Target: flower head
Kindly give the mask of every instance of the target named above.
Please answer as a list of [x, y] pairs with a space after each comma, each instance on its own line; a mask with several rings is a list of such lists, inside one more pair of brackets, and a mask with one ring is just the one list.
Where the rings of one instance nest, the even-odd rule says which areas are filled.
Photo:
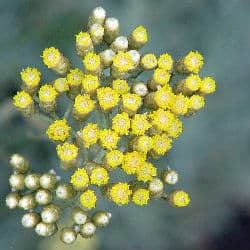
[[181, 94], [177, 94], [179, 95], [174, 95], [173, 100], [171, 104], [171, 110], [174, 114], [179, 115], [185, 115], [187, 113], [189, 105], [189, 99], [183, 95]]
[[122, 164], [124, 156], [122, 152], [118, 150], [114, 150], [107, 152], [105, 156], [106, 163], [107, 163], [109, 167], [113, 169], [117, 167]]
[[166, 85], [169, 82], [170, 78], [170, 74], [166, 71], [164, 69], [158, 68], [154, 71], [152, 78], [154, 82], [162, 86]]
[[129, 184], [119, 182], [121, 183], [114, 184], [111, 188], [109, 193], [110, 197], [110, 199], [114, 202], [119, 205], [125, 205], [129, 203], [129, 199], [132, 192], [130, 189], [130, 188]]
[[172, 70], [173, 66], [173, 60], [171, 56], [172, 55], [167, 54], [169, 53], [164, 53], [166, 54], [163, 54], [159, 57], [158, 62], [158, 67], [169, 72]]
[[82, 86], [85, 92], [86, 91], [88, 93], [94, 93], [99, 86], [100, 85], [98, 77], [93, 75], [85, 75], [83, 79], [82, 80]]
[[210, 77], [206, 77], [202, 80], [201, 85], [199, 91], [200, 93], [205, 94], [209, 94], [213, 93], [216, 89], [216, 82]]
[[67, 162], [76, 159], [78, 155], [78, 149], [75, 145], [71, 143], [66, 142], [61, 145], [59, 145], [56, 147], [57, 153], [61, 161], [63, 161]]
[[155, 177], [157, 173], [157, 169], [152, 165], [154, 164], [147, 162], [145, 162], [137, 169], [136, 173], [137, 177], [137, 180], [145, 182], [147, 182], [153, 179], [153, 177]]
[[123, 109], [125, 112], [128, 111], [136, 112], [138, 110], [142, 103], [141, 97], [135, 94], [128, 93], [123, 95], [122, 96], [122, 103]]
[[29, 67], [21, 71], [21, 73], [20, 73], [22, 81], [28, 86], [31, 87], [35, 87], [39, 85], [40, 80], [41, 76], [41, 72], [36, 69], [37, 68], [31, 68]]
[[49, 68], [52, 68], [58, 65], [59, 64], [61, 55], [59, 50], [54, 47], [48, 47], [50, 48], [46, 48], [43, 52], [42, 56], [44, 64]]
[[158, 62], [156, 56], [153, 54], [146, 54], [142, 57], [141, 61], [141, 65], [144, 69], [148, 70], [152, 69], [156, 67]]
[[88, 32], [81, 32], [83, 31], [79, 32], [79, 33], [75, 35], [76, 41], [77, 44], [84, 47], [88, 47], [92, 45], [91, 37], [90, 36]]
[[135, 190], [132, 195], [132, 200], [136, 205], [143, 206], [148, 204], [149, 196], [149, 190], [141, 188], [136, 190]]
[[84, 74], [80, 69], [76, 68], [71, 70], [70, 71], [67, 75], [67, 81], [69, 86], [71, 87], [80, 86], [83, 78], [84, 76]]
[[192, 51], [185, 56], [184, 60], [184, 64], [186, 68], [187, 68], [189, 72], [198, 73], [203, 65], [203, 57], [199, 52], [195, 51], [196, 52]]
[[140, 136], [136, 137], [134, 141], [133, 142], [133, 149], [140, 152], [146, 153], [152, 149], [153, 145], [153, 139], [151, 137], [143, 135], [144, 136]]
[[109, 110], [113, 108], [118, 105], [119, 99], [119, 95], [112, 89], [108, 87], [102, 87], [104, 88], [99, 88], [97, 91], [97, 96], [99, 103], [100, 107], [104, 110]]
[[117, 142], [118, 144], [119, 137], [117, 133], [113, 131], [108, 129], [103, 129], [105, 130], [100, 130], [100, 137], [99, 137], [102, 147], [104, 147], [106, 149], [115, 149], [117, 146]]
[[150, 122], [148, 120], [147, 114], [136, 114], [131, 120], [131, 133], [137, 135], [143, 135], [151, 126]]
[[79, 190], [87, 188], [89, 184], [89, 177], [85, 169], [83, 168], [78, 168], [71, 177], [71, 183], [74, 187], [75, 188]]
[[94, 108], [94, 102], [88, 94], [83, 94], [85, 95], [79, 95], [75, 98], [74, 107], [76, 111], [80, 114], [89, 114]]
[[117, 79], [113, 81], [112, 84], [113, 89], [117, 94], [122, 95], [128, 92], [130, 88], [127, 82], [127, 81], [121, 79]]
[[69, 85], [67, 79], [68, 78], [60, 78], [56, 79], [53, 83], [53, 86], [57, 92], [61, 94], [69, 90]]
[[170, 137], [177, 138], [182, 132], [183, 131], [182, 124], [181, 120], [176, 117], [175, 117], [172, 122], [167, 131], [167, 133]]
[[194, 92], [198, 90], [200, 88], [201, 84], [201, 80], [199, 76], [197, 75], [192, 74], [188, 76], [184, 81], [184, 86], [190, 91]]
[[100, 56], [94, 53], [90, 52], [86, 54], [83, 60], [83, 63], [86, 71], [89, 72], [95, 73], [99, 73], [101, 68], [101, 63]]
[[173, 98], [173, 94], [172, 89], [168, 87], [163, 87], [165, 88], [161, 88], [155, 92], [154, 99], [155, 102], [159, 108], [165, 109], [170, 108]]
[[151, 124], [156, 128], [161, 131], [167, 131], [168, 129], [171, 125], [174, 118], [174, 115], [168, 110], [159, 109], [153, 112], [149, 115], [151, 119]]
[[166, 134], [160, 134], [162, 135], [156, 134], [157, 135], [153, 136], [153, 152], [154, 152], [159, 155], [163, 155], [171, 149], [172, 145], [172, 139], [168, 138]]
[[97, 198], [94, 191], [93, 191], [89, 189], [88, 190], [82, 193], [80, 197], [80, 202], [81, 204], [84, 208], [89, 210], [95, 207], [96, 205]]
[[132, 47], [133, 48], [139, 48], [143, 46], [143, 45], [147, 43], [148, 39], [148, 36], [146, 28], [142, 26], [139, 26], [135, 28], [132, 33], [130, 37], [130, 44]]
[[70, 133], [70, 127], [65, 119], [61, 120], [56, 120], [48, 127], [47, 132], [46, 132], [49, 138], [50, 139], [54, 141], [59, 141], [63, 142], [64, 141], [69, 137]]
[[109, 180], [109, 176], [107, 170], [105, 168], [101, 167], [96, 167], [91, 171], [90, 180], [91, 184], [98, 185], [98, 186], [102, 185], [107, 184]]
[[180, 207], [184, 207], [188, 205], [190, 202], [190, 198], [188, 194], [184, 191], [175, 191], [171, 193], [170, 193], [169, 197], [170, 203], [174, 206]]
[[130, 54], [126, 52], [118, 52], [113, 58], [113, 66], [117, 71], [122, 72], [126, 72], [130, 70], [133, 66], [133, 62], [132, 58]]
[[45, 84], [47, 85], [43, 85], [40, 89], [38, 94], [39, 98], [40, 101], [46, 103], [53, 102], [56, 98], [58, 95], [58, 94], [54, 87], [51, 85]]
[[198, 110], [204, 107], [205, 105], [205, 101], [203, 97], [198, 95], [194, 95], [190, 97], [189, 104], [189, 108], [193, 110]]
[[127, 152], [124, 156], [123, 162], [121, 168], [128, 174], [135, 174], [137, 170], [138, 169], [143, 165], [146, 159], [146, 155], [143, 153], [135, 151], [131, 152]]
[[96, 143], [99, 138], [99, 129], [97, 124], [92, 123], [88, 123], [82, 130], [81, 133], [81, 137], [84, 143], [84, 146], [87, 148], [89, 148], [91, 145]]
[[117, 133], [120, 135], [127, 135], [129, 133], [130, 125], [130, 119], [127, 113], [123, 112], [124, 113], [120, 113], [116, 114], [112, 120], [112, 129]]
[[15, 107], [20, 108], [26, 108], [30, 106], [32, 103], [33, 105], [33, 100], [31, 96], [26, 92], [24, 91], [19, 91], [21, 92], [17, 92], [17, 93], [13, 98], [13, 103]]

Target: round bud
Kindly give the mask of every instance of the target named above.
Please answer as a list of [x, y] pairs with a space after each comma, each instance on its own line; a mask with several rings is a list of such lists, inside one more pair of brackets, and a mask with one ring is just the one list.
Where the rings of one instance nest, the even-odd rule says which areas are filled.
[[140, 57], [141, 57], [139, 52], [136, 50], [130, 50], [129, 49], [128, 54], [130, 54], [134, 65], [134, 69], [135, 68], [139, 65], [140, 61]]
[[35, 190], [39, 188], [40, 186], [40, 175], [36, 174], [28, 174], [25, 178], [24, 183], [25, 181], [25, 185], [28, 189], [32, 190]]
[[18, 207], [19, 201], [21, 197], [20, 196], [17, 192], [11, 192], [13, 193], [9, 193], [6, 197], [6, 205], [9, 209], [13, 209]]
[[121, 51], [126, 51], [128, 48], [128, 39], [124, 36], [119, 36], [119, 38], [118, 36], [110, 46], [111, 49], [116, 52]]
[[160, 179], [156, 178], [152, 179], [148, 184], [148, 189], [150, 192], [150, 197], [153, 198], [157, 198], [161, 197], [161, 196], [163, 192], [163, 183]]
[[80, 231], [81, 236], [84, 238], [89, 238], [93, 236], [96, 230], [96, 226], [91, 222], [86, 222], [88, 223], [85, 223], [82, 227]]
[[75, 194], [75, 192], [71, 184], [60, 184], [56, 189], [56, 194], [57, 198], [64, 200], [71, 199]]
[[56, 175], [48, 173], [43, 174], [40, 178], [40, 184], [42, 188], [47, 189], [54, 189], [56, 185], [57, 182]]
[[163, 171], [161, 175], [162, 181], [168, 184], [171, 184], [172, 185], [177, 183], [178, 181], [178, 173], [176, 171], [172, 170], [167, 170]]
[[106, 42], [110, 44], [110, 43], [114, 41], [114, 39], [118, 36], [119, 32], [119, 21], [115, 18], [110, 17], [112, 18], [107, 18], [105, 21], [104, 27], [105, 31], [104, 35], [105, 39]]
[[92, 23], [96, 23], [103, 24], [106, 17], [106, 11], [101, 7], [96, 7], [92, 12], [89, 18], [89, 25], [94, 24]]
[[101, 61], [103, 66], [105, 67], [103, 68], [109, 67], [112, 63], [113, 57], [115, 56], [115, 52], [114, 51], [110, 49], [105, 49], [107, 50], [102, 51], [100, 54]]
[[52, 195], [50, 191], [45, 189], [41, 189], [39, 190], [38, 190], [35, 196], [36, 202], [41, 205], [48, 205], [50, 203], [52, 199]]
[[59, 218], [61, 213], [61, 209], [56, 205], [55, 204], [51, 204], [43, 208], [42, 212], [41, 213], [41, 217], [43, 222], [49, 223], [53, 223], [57, 221]]
[[111, 214], [106, 212], [100, 211], [98, 211], [94, 213], [92, 219], [95, 225], [101, 227], [107, 226], [109, 223], [110, 217], [111, 219]]
[[133, 89], [132, 87], [133, 93], [134, 93], [138, 95], [139, 96], [143, 97], [147, 95], [148, 93], [148, 89], [146, 84], [142, 82], [137, 82], [133, 84]]
[[36, 233], [40, 236], [50, 236], [54, 234], [55, 232], [56, 234], [57, 229], [57, 225], [55, 223], [51, 224], [45, 223], [46, 222], [41, 222], [37, 224], [35, 228]]
[[19, 201], [19, 207], [25, 210], [30, 210], [36, 207], [37, 205], [36, 200], [35, 202], [35, 197], [31, 194], [27, 194], [29, 195], [24, 195]]
[[9, 179], [9, 183], [12, 188], [16, 190], [23, 190], [25, 188], [24, 179], [25, 178], [23, 174], [12, 174]]
[[18, 173], [26, 173], [28, 171], [29, 167], [29, 162], [22, 156], [18, 154], [15, 154], [11, 156], [10, 163], [14, 170]]
[[79, 225], [85, 224], [87, 220], [87, 212], [78, 207], [75, 207], [72, 211], [72, 217], [74, 222]]
[[21, 220], [22, 224], [25, 228], [33, 228], [39, 223], [40, 219], [40, 215], [36, 213], [31, 212], [29, 213], [24, 214]]
[[61, 241], [66, 244], [71, 244], [76, 240], [77, 236], [76, 232], [73, 229], [66, 227], [62, 229], [60, 237]]

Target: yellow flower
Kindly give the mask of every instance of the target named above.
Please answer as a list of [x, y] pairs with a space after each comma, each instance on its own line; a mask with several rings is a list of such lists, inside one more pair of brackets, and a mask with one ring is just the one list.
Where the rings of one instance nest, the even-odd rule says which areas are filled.
[[38, 94], [39, 98], [40, 101], [45, 103], [49, 103], [54, 101], [58, 95], [58, 94], [54, 87], [50, 85], [46, 84], [47, 85], [43, 85], [40, 89]]
[[96, 167], [91, 171], [90, 180], [91, 184], [100, 186], [101, 185], [107, 184], [109, 180], [109, 176], [107, 170], [105, 168], [101, 167]]
[[132, 58], [130, 54], [126, 52], [121, 52], [120, 50], [113, 58], [113, 66], [117, 71], [122, 72], [126, 72], [128, 71], [134, 66]]
[[49, 47], [51, 48], [46, 48], [43, 52], [42, 56], [44, 64], [49, 68], [52, 68], [57, 66], [60, 61], [60, 59], [61, 55], [59, 50], [53, 47]]
[[163, 54], [159, 57], [158, 62], [158, 67], [169, 72], [172, 70], [173, 66], [173, 60], [171, 56], [172, 55], [167, 54], [169, 53], [164, 53], [166, 54]]
[[179, 207], [183, 207], [187, 206], [190, 202], [190, 198], [188, 194], [184, 191], [175, 191], [171, 193], [170, 192], [169, 197], [170, 203], [175, 206]]
[[120, 135], [127, 135], [129, 133], [130, 125], [130, 119], [127, 113], [123, 112], [124, 113], [120, 113], [116, 114], [112, 120], [112, 129], [117, 133]]
[[204, 107], [205, 105], [205, 101], [203, 97], [198, 95], [194, 95], [190, 97], [189, 106], [190, 109], [194, 110], [198, 110]]
[[128, 174], [135, 174], [138, 168], [140, 168], [141, 165], [143, 165], [146, 159], [146, 155], [140, 152], [134, 151], [132, 152], [127, 152], [124, 156], [123, 162], [121, 168]]
[[168, 138], [166, 134], [160, 134], [162, 135], [156, 134], [158, 135], [153, 136], [153, 152], [159, 155], [163, 155], [171, 149], [172, 145], [172, 139]]
[[121, 183], [114, 184], [110, 190], [109, 196], [110, 194], [110, 199], [114, 202], [119, 205], [125, 205], [129, 203], [129, 199], [132, 192], [130, 189], [130, 188], [129, 184], [119, 182]]
[[17, 93], [13, 98], [13, 103], [15, 107], [24, 109], [28, 107], [32, 104], [33, 104], [33, 100], [32, 98], [28, 93], [24, 91], [19, 91], [21, 92], [17, 92]]
[[203, 79], [201, 83], [201, 85], [199, 91], [200, 93], [205, 94], [209, 94], [213, 93], [216, 89], [216, 82], [211, 77], [207, 77]]
[[201, 84], [201, 80], [199, 76], [197, 75], [192, 74], [188, 76], [184, 81], [184, 87], [188, 89], [189, 91], [194, 92], [198, 90], [200, 88]]
[[117, 142], [118, 144], [119, 137], [117, 133], [109, 129], [105, 129], [100, 131], [100, 141], [103, 148], [108, 149], [115, 149], [117, 146]]
[[115, 92], [120, 95], [122, 95], [128, 92], [130, 88], [127, 82], [127, 81], [119, 79], [117, 79], [112, 82], [112, 87]]
[[132, 201], [137, 205], [141, 206], [146, 205], [148, 204], [149, 196], [149, 190], [141, 188], [136, 190], [135, 190], [132, 195]]
[[168, 129], [171, 125], [174, 118], [174, 115], [168, 110], [159, 109], [157, 110], [152, 112], [149, 116], [150, 116], [152, 125], [159, 130], [163, 131], [167, 131]]
[[39, 85], [40, 80], [41, 72], [36, 69], [37, 68], [31, 68], [29, 67], [21, 71], [21, 73], [20, 73], [22, 81], [29, 87], [35, 87]]
[[79, 33], [75, 35], [76, 39], [76, 43], [80, 46], [84, 47], [88, 47], [87, 48], [92, 45], [91, 37], [90, 36], [87, 32], [82, 32], [83, 31], [79, 32]]
[[50, 140], [57, 141], [62, 142], [66, 140], [70, 135], [70, 129], [71, 129], [66, 120], [67, 119], [62, 119], [64, 120], [56, 120], [48, 127], [47, 132], [46, 132]]
[[154, 71], [152, 78], [152, 81], [162, 86], [166, 85], [169, 82], [170, 78], [171, 75], [166, 71], [162, 69], [158, 68]]
[[70, 87], [76, 87], [81, 85], [82, 80], [84, 76], [84, 74], [80, 69], [76, 68], [75, 69], [71, 69], [69, 73], [67, 75], [67, 80]]
[[79, 190], [81, 190], [87, 188], [89, 184], [89, 177], [85, 169], [83, 168], [78, 168], [71, 177], [71, 183], [74, 187], [75, 188]]
[[132, 43], [134, 42], [137, 44], [134, 44], [139, 46], [133, 46], [133, 43], [132, 46], [136, 48], [138, 47], [139, 48], [145, 44], [148, 40], [148, 36], [146, 28], [142, 26], [137, 26], [139, 27], [136, 27], [133, 31], [131, 35]]
[[145, 162], [137, 169], [136, 173], [138, 182], [139, 181], [147, 182], [153, 179], [157, 174], [157, 169], [153, 166], [154, 165], [148, 162]]
[[198, 73], [203, 65], [203, 56], [198, 52], [191, 51], [185, 56], [184, 60], [184, 64], [187, 69], [189, 72]]
[[105, 157], [106, 162], [110, 168], [111, 167], [113, 169], [117, 167], [121, 164], [122, 164], [124, 156], [122, 152], [118, 150], [113, 150], [109, 152], [108, 152]]
[[113, 108], [118, 105], [119, 99], [119, 95], [112, 89], [108, 87], [102, 87], [104, 88], [99, 88], [97, 91], [97, 98], [99, 102], [100, 107], [104, 110], [109, 110]]
[[179, 115], [185, 115], [187, 113], [189, 105], [189, 99], [183, 95], [181, 94], [177, 94], [179, 95], [174, 95], [172, 104], [171, 105], [171, 110], [174, 114]]
[[83, 139], [84, 145], [87, 148], [89, 148], [89, 146], [96, 143], [99, 138], [99, 129], [97, 124], [89, 123], [82, 129], [81, 138]]
[[142, 153], [147, 153], [148, 151], [152, 149], [153, 145], [153, 139], [151, 137], [147, 136], [143, 135], [145, 136], [142, 136], [136, 137], [134, 141], [133, 142], [133, 149], [137, 151], [144, 152]]
[[165, 88], [161, 88], [155, 92], [154, 99], [155, 102], [159, 108], [165, 109], [170, 108], [172, 100], [173, 100], [173, 96], [172, 89], [169, 87], [163, 87]]
[[98, 77], [93, 75], [85, 75], [83, 79], [82, 80], [82, 86], [84, 90], [88, 93], [93, 94], [91, 93], [95, 93], [96, 90], [99, 86], [100, 85]]
[[58, 93], [60, 93], [60, 94], [65, 92], [69, 90], [69, 86], [66, 78], [60, 78], [56, 79], [53, 83], [53, 86]]
[[78, 155], [78, 149], [75, 145], [71, 143], [66, 142], [61, 145], [58, 145], [56, 148], [58, 156], [59, 157], [61, 161], [67, 162], [76, 159]]
[[143, 135], [151, 126], [151, 125], [148, 120], [147, 114], [137, 114], [132, 118], [131, 123], [131, 133], [137, 135]]
[[175, 117], [172, 123], [169, 128], [168, 127], [167, 134], [171, 137], [176, 138], [182, 133], [183, 127], [182, 129], [182, 124], [181, 120], [176, 117]]
[[93, 73], [94, 74], [99, 74], [101, 69], [101, 63], [100, 56], [94, 53], [90, 52], [86, 54], [83, 60], [83, 63], [86, 71], [89, 72]]
[[89, 114], [94, 108], [95, 104], [93, 100], [92, 100], [88, 94], [83, 94], [85, 95], [77, 95], [77, 97], [75, 98], [74, 109], [78, 112], [76, 113], [83, 114]]
[[123, 95], [122, 96], [122, 103], [123, 109], [126, 113], [127, 109], [129, 111], [136, 112], [138, 110], [142, 103], [141, 97], [135, 94], [128, 93]]
[[94, 191], [93, 191], [89, 189], [89, 190], [86, 191], [81, 194], [80, 199], [81, 204], [84, 208], [89, 210], [95, 207], [96, 205], [97, 198]]
[[158, 62], [157, 63], [157, 59], [155, 55], [153, 54], [146, 54], [142, 57], [141, 61], [141, 65], [144, 69], [148, 70], [152, 69], [156, 67]]

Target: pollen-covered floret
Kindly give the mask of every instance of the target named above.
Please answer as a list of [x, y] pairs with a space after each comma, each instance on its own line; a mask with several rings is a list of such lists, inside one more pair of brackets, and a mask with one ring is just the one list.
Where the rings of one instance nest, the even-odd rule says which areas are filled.
[[120, 135], [127, 135], [129, 133], [130, 125], [130, 119], [127, 113], [123, 112], [115, 115], [112, 120], [112, 129], [117, 133]]
[[99, 86], [100, 85], [98, 77], [93, 75], [85, 75], [83, 79], [82, 80], [82, 86], [84, 91], [90, 94], [95, 93], [96, 90]]
[[14, 106], [18, 108], [23, 108], [21, 109], [29, 107], [32, 103], [33, 105], [33, 100], [31, 96], [26, 92], [24, 91], [19, 91], [21, 92], [17, 92], [17, 93], [13, 98], [13, 102]]
[[119, 182], [121, 183], [114, 184], [111, 188], [109, 193], [110, 197], [111, 200], [115, 203], [119, 205], [125, 205], [129, 203], [129, 199], [132, 192], [130, 189], [130, 188], [129, 184]]
[[146, 159], [146, 155], [145, 154], [141, 152], [134, 151], [132, 152], [127, 152], [124, 156], [123, 162], [121, 168], [128, 174], [135, 174], [137, 170], [138, 169], [143, 165]]
[[55, 120], [48, 128], [46, 132], [49, 138], [50, 139], [57, 142], [62, 142], [66, 140], [69, 137], [70, 133], [70, 129], [71, 129], [66, 120], [67, 119], [62, 119], [64, 120]]
[[56, 98], [58, 95], [57, 91], [55, 89], [52, 85], [46, 84], [47, 85], [43, 85], [39, 90], [38, 97], [39, 95], [39, 99], [41, 102], [50, 103], [48, 102], [53, 102]]
[[137, 135], [143, 135], [151, 126], [150, 121], [149, 123], [147, 114], [136, 114], [131, 120], [131, 133]]
[[149, 198], [149, 190], [142, 188], [138, 188], [140, 189], [135, 190], [132, 195], [132, 200], [136, 205], [143, 206], [148, 204]]
[[171, 125], [174, 118], [174, 115], [168, 110], [159, 109], [155, 111], [154, 111], [149, 115], [150, 117], [152, 126], [161, 131], [167, 131], [168, 129]]
[[122, 164], [124, 156], [122, 152], [118, 150], [113, 150], [111, 151], [107, 153], [106, 153], [105, 157], [105, 161], [109, 168], [113, 169], [117, 167]]
[[167, 54], [169, 53], [165, 53], [161, 55], [160, 56], [158, 60], [158, 67], [169, 72], [172, 70], [173, 66], [173, 60], [171, 56], [172, 55]]
[[35, 87], [39, 85], [40, 80], [41, 76], [41, 72], [36, 69], [37, 68], [31, 68], [29, 67], [21, 71], [21, 73], [20, 73], [22, 81], [29, 87]]
[[56, 148], [58, 156], [62, 162], [63, 161], [68, 162], [68, 161], [75, 160], [77, 158], [78, 154], [78, 149], [75, 145], [71, 143], [66, 142], [61, 145], [58, 145]]
[[157, 174], [157, 170], [152, 163], [146, 162], [145, 162], [137, 169], [136, 173], [138, 182], [139, 181], [147, 182], [153, 179]]
[[118, 105], [119, 99], [119, 94], [118, 94], [112, 89], [108, 87], [102, 87], [104, 88], [99, 88], [97, 91], [97, 96], [100, 107], [104, 110], [108, 110], [107, 111], [113, 108]]
[[114, 80], [112, 83], [112, 87], [115, 92], [120, 95], [122, 95], [128, 92], [130, 88], [126, 80], [118, 79]]
[[185, 56], [184, 60], [184, 64], [187, 69], [189, 72], [198, 73], [202, 67], [203, 65], [203, 57], [199, 52], [195, 51], [196, 52], [192, 51]]
[[171, 149], [172, 145], [172, 139], [170, 138], [165, 134], [160, 134], [162, 135], [156, 134], [157, 135], [153, 136], [153, 149], [152, 147], [153, 152], [157, 154], [158, 155], [163, 155]]
[[119, 137], [117, 133], [109, 129], [103, 129], [105, 130], [100, 130], [100, 135], [99, 137], [101, 145], [103, 148], [111, 150], [111, 149], [115, 149], [117, 146], [118, 140], [119, 142]]
[[89, 210], [95, 207], [96, 205], [97, 198], [94, 191], [93, 191], [89, 189], [88, 190], [82, 193], [80, 197], [80, 202], [83, 207], [84, 208], [88, 210]]
[[44, 64], [49, 68], [53, 68], [53, 67], [57, 66], [60, 60], [61, 55], [59, 50], [54, 47], [49, 47], [51, 48], [46, 48], [43, 52], [42, 56]]
[[71, 177], [71, 183], [77, 190], [81, 190], [87, 188], [89, 184], [89, 177], [85, 169], [83, 168], [78, 168]]
[[99, 129], [97, 124], [91, 123], [89, 123], [82, 129], [81, 134], [81, 138], [83, 141], [85, 147], [88, 148], [93, 144], [95, 144], [99, 138]]
[[91, 171], [90, 180], [91, 184], [98, 185], [98, 186], [102, 185], [107, 184], [109, 180], [109, 176], [107, 170], [105, 168], [101, 167], [96, 167]]

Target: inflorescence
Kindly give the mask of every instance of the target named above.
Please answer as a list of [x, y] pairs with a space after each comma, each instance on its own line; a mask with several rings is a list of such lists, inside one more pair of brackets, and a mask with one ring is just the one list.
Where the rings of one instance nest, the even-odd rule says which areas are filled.
[[[27, 117], [36, 116], [42, 117], [49, 121], [46, 135], [56, 146], [55, 148], [63, 170], [71, 171], [71, 177], [67, 180], [61, 180], [54, 170], [46, 173], [38, 174], [31, 172], [27, 159], [16, 153], [11, 158], [10, 163], [14, 170], [9, 180], [12, 191], [6, 198], [6, 204], [11, 210], [18, 207], [27, 211], [22, 218], [22, 225], [27, 228], [34, 228], [38, 235], [49, 236], [57, 232], [57, 224], [64, 209], [70, 208], [72, 225], [61, 228], [61, 240], [67, 244], [73, 243], [79, 233], [83, 238], [88, 238], [95, 234], [96, 228], [105, 226], [110, 222], [111, 212], [95, 210], [101, 197], [119, 206], [126, 205], [131, 202], [139, 206], [144, 206], [154, 199], [162, 198], [175, 207], [183, 207], [189, 205], [190, 196], [183, 190], [171, 190], [171, 185], [176, 184], [178, 180], [178, 173], [168, 167], [161, 169], [157, 164], [157, 159], [166, 155], [172, 147], [172, 142], [183, 132], [181, 117], [190, 117], [205, 106], [205, 96], [215, 91], [216, 83], [211, 77], [201, 78], [198, 74], [203, 65], [203, 57], [198, 51], [192, 51], [176, 62], [169, 53], [164, 53], [158, 57], [151, 53], [140, 54], [139, 49], [148, 42], [148, 31], [142, 26], [136, 27], [128, 37], [120, 36], [119, 21], [115, 18], [107, 18], [105, 10], [100, 6], [93, 10], [89, 20], [87, 31], [80, 31], [75, 37], [77, 55], [82, 59], [84, 70], [72, 67], [69, 60], [55, 47], [46, 48], [42, 54], [44, 64], [61, 76], [41, 86], [41, 74], [38, 69], [29, 67], [21, 71], [21, 90], [13, 98], [13, 105]], [[67, 96], [68, 107], [63, 115], [57, 110], [58, 100]], [[113, 171], [123, 172], [126, 180], [113, 179], [109, 174]], [[147, 82], [137, 79], [147, 71], [151, 71], [151, 77]]]

